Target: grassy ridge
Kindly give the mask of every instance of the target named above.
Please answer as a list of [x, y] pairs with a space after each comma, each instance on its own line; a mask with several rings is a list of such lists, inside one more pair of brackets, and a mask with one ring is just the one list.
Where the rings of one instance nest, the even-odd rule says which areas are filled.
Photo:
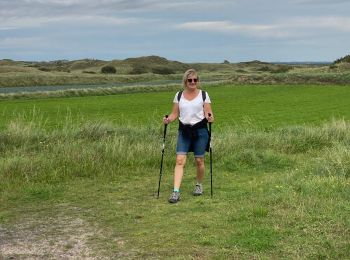
[[[0, 170], [0, 226], [2, 239], [9, 248], [13, 238], [26, 234], [31, 244], [33, 257], [51, 257], [52, 252], [73, 253], [76, 246], [82, 243], [71, 238], [71, 233], [83, 232], [75, 223], [86, 222], [90, 228], [86, 230], [84, 243], [91, 251], [80, 250], [76, 257], [143, 258], [199, 258], [204, 259], [219, 258], [318, 258], [344, 259], [349, 255], [350, 231], [349, 215], [350, 127], [347, 103], [349, 92], [345, 87], [221, 87], [209, 88], [217, 120], [214, 125], [214, 198], [210, 200], [208, 175], [204, 184], [206, 194], [202, 197], [194, 198], [190, 195], [194, 184], [194, 166], [189, 160], [182, 188], [182, 201], [176, 205], [169, 205], [166, 200], [171, 190], [176, 134], [176, 125], [170, 125], [167, 138], [164, 171], [160, 200], [155, 199], [158, 177], [162, 132], [163, 128], [159, 121], [164, 112], [170, 110], [174, 92], [144, 93], [140, 94], [29, 101], [8, 101], [0, 103], [4, 112], [1, 123]], [[34, 250], [36, 245], [43, 245], [34, 230], [51, 242], [44, 251]], [[22, 252], [6, 250], [2, 247], [3, 257], [29, 257]], [[334, 117], [346, 119], [330, 120]]]
[[[229, 80], [236, 83], [243, 84], [257, 83], [264, 84], [303, 84], [307, 83], [312, 84], [349, 84], [350, 80], [349, 67], [349, 63], [345, 62], [330, 64], [277, 64], [257, 61], [234, 63], [183, 63], [175, 61], [171, 61], [161, 57], [155, 56], [150, 56], [146, 57], [132, 58], [122, 60], [117, 60], [107, 61], [87, 59], [72, 61], [30, 62], [25, 62], [6, 60], [0, 60], [0, 87], [35, 86], [86, 84], [103, 84], [135, 82], [147, 82], [156, 80], [173, 79], [180, 79], [184, 71], [190, 68], [194, 68], [200, 72], [202, 79], [211, 80]], [[106, 65], [115, 67], [118, 73], [106, 75], [101, 72], [101, 68]]]

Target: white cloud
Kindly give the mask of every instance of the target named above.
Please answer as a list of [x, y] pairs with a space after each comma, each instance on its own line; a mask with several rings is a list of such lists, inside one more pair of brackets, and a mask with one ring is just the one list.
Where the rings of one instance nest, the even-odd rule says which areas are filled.
[[13, 49], [20, 48], [25, 48], [29, 46], [36, 46], [37, 48], [40, 47], [47, 46], [45, 39], [42, 37], [7, 37], [0, 40], [0, 48], [9, 48]]
[[348, 0], [292, 0], [292, 2], [294, 2], [298, 4], [331, 4], [331, 5], [335, 4], [348, 3]]
[[[218, 45], [223, 58], [225, 53], [235, 59], [246, 59], [245, 54], [250, 57], [262, 55], [281, 61], [288, 55], [292, 58], [292, 53], [299, 55], [299, 59], [311, 60], [309, 53], [320, 53], [312, 57], [322, 57], [326, 53], [347, 52], [350, 32], [350, 19], [346, 13], [350, 6], [350, 0], [267, 0], [263, 2], [258, 0], [170, 0], [47, 0], [0, 0], [0, 51], [10, 57], [28, 57], [25, 59], [59, 58], [88, 57], [103, 58], [118, 58], [117, 53], [121, 53], [123, 57], [158, 53], [168, 57], [185, 57], [184, 59], [196, 60], [209, 57], [215, 60], [215, 55], [219, 55]], [[184, 32], [188, 32], [189, 38], [202, 42], [200, 49], [191, 47], [183, 38]], [[182, 50], [189, 50], [189, 54], [184, 55]], [[44, 44], [49, 47], [36, 49]], [[40, 49], [41, 54], [32, 54]]]
[[350, 18], [346, 17], [294, 17], [280, 22], [260, 24], [244, 24], [234, 23], [230, 21], [201, 21], [181, 23], [175, 26], [176, 29], [180, 29], [196, 31], [202, 31], [226, 33], [237, 33], [245, 35], [255, 36], [257, 37], [286, 38], [298, 36], [306, 34], [314, 29], [330, 29], [339, 31], [350, 32]]
[[31, 4], [39, 3], [37, 4], [54, 4], [68, 6], [66, 5], [78, 4], [83, 2], [85, 1], [77, 0], [22, 0], [26, 3]]
[[258, 36], [271, 36], [280, 37], [286, 34], [282, 33], [278, 35], [275, 34], [275, 29], [279, 26], [275, 25], [253, 24], [236, 24], [229, 21], [205, 21], [203, 22], [189, 22], [180, 24], [175, 26], [175, 28], [180, 29], [199, 31], [221, 32], [222, 33], [237, 33], [253, 35]]
[[120, 18], [104, 16], [93, 15], [77, 16], [68, 16], [59, 16], [49, 17], [45, 16], [37, 17], [16, 17], [0, 18], [0, 31], [4, 30], [39, 27], [51, 24], [75, 24], [77, 23], [83, 26], [94, 25], [96, 26], [101, 25], [108, 25], [112, 26], [119, 25], [134, 24], [139, 22], [136, 18]]
[[[350, 31], [350, 18], [348, 17], [347, 17], [325, 16], [327, 17], [304, 17], [294, 18], [290, 20], [290, 27], [301, 28], [312, 28], [316, 29], [318, 28], [331, 29], [341, 31]], [[284, 27], [288, 27], [287, 23]]]
[[168, 1], [158, 0], [98, 0], [100, 1], [92, 0], [2, 0], [0, 3], [0, 10], [3, 10], [4, 16], [9, 11], [13, 11], [24, 14], [27, 13], [40, 13], [44, 10], [50, 14], [56, 13], [75, 12], [80, 12], [95, 13], [99, 12], [108, 13], [113, 12], [134, 11], [153, 12], [161, 10], [173, 11], [174, 8], [180, 9], [191, 6], [209, 5], [211, 0], [199, 0], [195, 1], [179, 0]]
[[50, 24], [61, 24], [73, 22], [78, 23], [84, 26], [88, 24], [101, 25], [112, 25], [143, 24], [147, 21], [152, 21], [152, 18], [147, 18], [141, 14], [130, 15], [130, 13], [145, 12], [143, 13], [165, 10], [173, 12], [175, 8], [183, 8], [190, 5], [199, 4], [196, 2], [190, 2], [182, 0], [178, 1], [166, 2], [159, 0], [102, 0], [100, 1], [90, 0], [2, 0], [0, 2], [0, 30], [5, 30], [26, 28], [39, 27]]

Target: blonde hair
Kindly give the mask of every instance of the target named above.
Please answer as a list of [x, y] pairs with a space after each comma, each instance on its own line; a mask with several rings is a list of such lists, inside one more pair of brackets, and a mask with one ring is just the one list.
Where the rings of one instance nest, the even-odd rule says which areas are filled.
[[197, 87], [199, 87], [199, 77], [197, 71], [194, 69], [189, 69], [184, 73], [183, 78], [183, 85], [185, 89], [187, 85], [187, 80], [189, 76], [193, 75], [197, 77], [198, 81], [197, 82]]

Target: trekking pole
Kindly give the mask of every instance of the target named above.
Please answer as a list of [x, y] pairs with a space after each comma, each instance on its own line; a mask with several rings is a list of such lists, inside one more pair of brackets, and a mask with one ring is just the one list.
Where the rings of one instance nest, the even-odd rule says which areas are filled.
[[[210, 162], [210, 169], [211, 185], [211, 199], [213, 196], [213, 182], [212, 165], [212, 153], [211, 136], [211, 131], [212, 133], [211, 127], [212, 123], [210, 121], [209, 123], [209, 146]], [[209, 117], [211, 116], [211, 113], [208, 113]]]
[[[163, 162], [165, 146], [165, 140], [167, 128], [167, 124], [165, 124], [164, 128], [163, 141], [162, 150], [162, 154], [160, 168], [160, 173], [159, 178], [158, 189], [157, 198], [159, 198], [160, 188], [161, 181], [162, 175]], [[168, 115], [165, 115], [166, 118], [168, 118]]]

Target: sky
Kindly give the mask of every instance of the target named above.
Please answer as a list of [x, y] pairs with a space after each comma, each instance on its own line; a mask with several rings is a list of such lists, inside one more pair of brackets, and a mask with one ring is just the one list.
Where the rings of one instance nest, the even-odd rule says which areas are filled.
[[155, 55], [182, 62], [212, 62], [219, 63], [227, 60], [233, 63], [254, 60], [270, 62], [318, 61], [333, 61], [350, 53], [350, 0], [177, 0], [171, 1], [151, 0], [0, 0], [0, 59], [7, 59], [31, 61], [70, 60], [84, 59], [119, 60], [135, 57]]

